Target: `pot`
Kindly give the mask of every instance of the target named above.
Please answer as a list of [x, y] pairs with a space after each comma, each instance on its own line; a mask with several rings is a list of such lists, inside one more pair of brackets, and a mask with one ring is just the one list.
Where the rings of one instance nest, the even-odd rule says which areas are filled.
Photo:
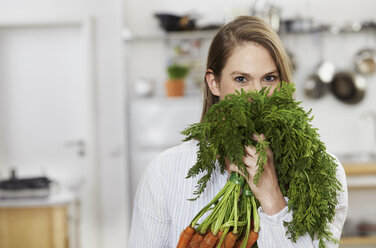
[[306, 82], [305, 87], [305, 93], [308, 97], [316, 99], [323, 97], [329, 90], [329, 85], [332, 80], [334, 73], [334, 64], [328, 61], [324, 61], [318, 65], [314, 73], [310, 76]]
[[331, 83], [331, 90], [335, 97], [341, 101], [348, 104], [355, 104], [360, 102], [364, 98], [365, 94], [366, 82], [364, 78], [360, 75], [349, 71], [340, 71], [335, 74]]
[[294, 19], [288, 19], [283, 21], [282, 24], [282, 29], [284, 32], [291, 33], [306, 33], [312, 31], [313, 27], [313, 22], [311, 19], [305, 18], [296, 18]]
[[320, 79], [317, 74], [312, 74], [314, 75], [309, 76], [305, 84], [305, 86], [304, 88], [306, 96], [307, 96], [314, 99], [318, 99], [322, 97], [326, 94], [327, 90], [326, 84], [322, 81]]
[[188, 16], [182, 16], [173, 14], [165, 13], [156, 13], [155, 16], [159, 21], [160, 27], [164, 29], [166, 31], [185, 31], [192, 30], [195, 28], [196, 20]]
[[182, 79], [168, 79], [165, 84], [166, 92], [166, 96], [169, 97], [180, 97], [184, 96], [185, 86], [185, 81]]
[[362, 49], [355, 55], [354, 60], [355, 67], [358, 72], [364, 75], [369, 75], [375, 72], [376, 70], [376, 51], [373, 49]]

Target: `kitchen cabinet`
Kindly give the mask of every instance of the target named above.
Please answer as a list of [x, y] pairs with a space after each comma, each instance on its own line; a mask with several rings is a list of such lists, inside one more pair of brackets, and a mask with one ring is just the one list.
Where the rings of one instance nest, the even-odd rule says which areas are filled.
[[69, 192], [61, 192], [59, 193], [54, 193], [47, 197], [43, 198], [34, 198], [0, 199], [0, 248], [69, 248], [77, 247], [78, 215], [78, 200]]
[[31, 248], [68, 248], [67, 210], [67, 206], [54, 206], [52, 207], [38, 207], [16, 208], [0, 208], [0, 248], [22, 248], [26, 247]]
[[369, 247], [375, 247], [376, 245], [376, 237], [352, 237], [350, 238], [342, 238], [340, 243], [340, 247], [346, 248], [355, 247], [353, 248], [364, 247], [362, 248]]
[[201, 113], [202, 101], [200, 97], [186, 97], [164, 98], [149, 98], [133, 100], [130, 107], [130, 131], [129, 136], [131, 144], [129, 148], [130, 150], [130, 161], [132, 166], [130, 167], [132, 198], [135, 194], [138, 183], [149, 162], [160, 153], [173, 146], [180, 144], [184, 137], [180, 132], [187, 128], [190, 124], [199, 122]]
[[368, 175], [376, 175], [376, 162], [374, 163], [358, 163], [360, 164], [354, 163], [345, 163], [344, 166], [345, 171], [347, 176], [351, 176]]
[[[372, 162], [368, 163], [344, 163], [344, 167], [347, 177], [349, 194], [354, 192], [361, 191], [369, 191], [376, 190], [376, 162]], [[340, 247], [347, 248], [354, 247], [376, 247], [376, 236], [346, 236], [341, 238], [340, 243]]]
[[351, 190], [359, 190], [376, 189], [376, 163], [358, 163], [360, 164], [352, 163], [348, 163], [343, 165], [347, 176], [348, 185], [348, 189]]

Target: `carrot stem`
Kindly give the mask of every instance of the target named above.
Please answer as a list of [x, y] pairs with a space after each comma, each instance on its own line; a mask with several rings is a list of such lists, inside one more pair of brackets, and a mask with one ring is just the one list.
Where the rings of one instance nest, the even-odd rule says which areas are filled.
[[258, 233], [260, 225], [260, 221], [257, 209], [257, 205], [256, 204], [254, 195], [252, 195], [251, 200], [252, 205], [253, 209], [253, 213], [254, 227], [254, 232]]
[[[230, 227], [226, 227], [224, 226], [228, 223], [227, 222], [221, 226], [221, 230], [224, 229], [220, 242], [217, 244], [217, 248], [221, 248], [224, 243], [224, 242], [229, 231]], [[234, 212], [233, 209], [232, 209], [230, 213], [226, 213], [229, 214], [227, 221], [228, 220], [232, 220]]]
[[240, 186], [237, 185], [235, 188], [234, 201], [234, 226], [233, 233], [236, 235], [238, 232], [238, 221], [239, 217], [238, 212], [238, 204], [240, 193]]
[[223, 223], [225, 219], [227, 210], [230, 206], [231, 202], [225, 199], [223, 199], [224, 203], [223, 207], [220, 210], [217, 217], [216, 221], [212, 223], [211, 231], [212, 231], [214, 235], [218, 235], [218, 234]]
[[231, 182], [227, 182], [226, 184], [214, 198], [202, 209], [200, 211], [193, 219], [191, 222], [191, 226], [194, 227], [199, 219], [207, 212], [212, 205], [216, 202], [227, 192], [228, 188], [231, 184]]
[[[218, 216], [218, 211], [219, 213], [221, 209], [227, 209], [222, 206], [226, 206], [226, 204], [228, 200], [231, 196], [233, 192], [236, 185], [233, 182], [229, 181], [229, 185], [226, 192], [225, 193], [222, 198], [217, 204], [207, 218], [199, 225], [197, 229], [202, 233], [200, 234], [205, 234], [207, 231], [210, 225], [216, 220]], [[218, 234], [217, 233], [217, 230], [216, 229], [214, 235]]]
[[[221, 226], [221, 228], [234, 227], [236, 222], [234, 220], [230, 220], [232, 221], [229, 221], [225, 223]], [[247, 225], [247, 221], [238, 221], [237, 223], [238, 227], [246, 226]]]
[[246, 201], [247, 217], [247, 223], [246, 232], [241, 245], [240, 248], [245, 248], [249, 238], [249, 235], [251, 227], [251, 210], [252, 206], [249, 197], [246, 197]]

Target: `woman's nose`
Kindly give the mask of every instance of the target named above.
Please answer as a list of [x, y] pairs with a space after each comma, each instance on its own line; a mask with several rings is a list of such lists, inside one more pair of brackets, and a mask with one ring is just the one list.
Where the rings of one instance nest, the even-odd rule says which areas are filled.
[[262, 85], [260, 81], [255, 81], [254, 85], [254, 89], [260, 91], [262, 89]]

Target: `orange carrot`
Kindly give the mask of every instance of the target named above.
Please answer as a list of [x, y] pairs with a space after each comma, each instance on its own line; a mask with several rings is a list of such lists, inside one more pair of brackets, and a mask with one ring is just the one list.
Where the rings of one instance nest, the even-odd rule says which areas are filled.
[[218, 231], [217, 236], [218, 239], [217, 240], [215, 246], [216, 247], [220, 241], [221, 238], [223, 234], [223, 231]]
[[[251, 248], [256, 241], [257, 241], [258, 237], [258, 233], [255, 233], [252, 229], [248, 238], [248, 239], [247, 243], [246, 248]], [[240, 248], [242, 243], [243, 243], [244, 239], [244, 236], [241, 240], [237, 240], [235, 244], [234, 248]]]
[[243, 238], [236, 241], [234, 248], [240, 248], [242, 243], [244, 239], [244, 236]]
[[217, 241], [218, 237], [219, 236], [215, 236], [209, 231], [205, 236], [203, 241], [201, 242], [200, 247], [201, 248], [213, 248], [215, 245]]
[[251, 229], [250, 233], [246, 247], [247, 248], [251, 248], [253, 244], [257, 241], [258, 237], [258, 233], [256, 233], [252, 230]]
[[236, 235], [231, 232], [229, 232], [226, 236], [225, 240], [224, 241], [224, 248], [233, 248], [235, 244], [237, 237]]
[[204, 238], [205, 237], [198, 232], [194, 234], [188, 246], [188, 248], [199, 248], [200, 246], [200, 244]]
[[179, 240], [177, 247], [178, 248], [185, 248], [187, 247], [189, 243], [192, 238], [193, 234], [195, 233], [195, 229], [190, 226], [189, 226], [185, 228], [181, 234]]

